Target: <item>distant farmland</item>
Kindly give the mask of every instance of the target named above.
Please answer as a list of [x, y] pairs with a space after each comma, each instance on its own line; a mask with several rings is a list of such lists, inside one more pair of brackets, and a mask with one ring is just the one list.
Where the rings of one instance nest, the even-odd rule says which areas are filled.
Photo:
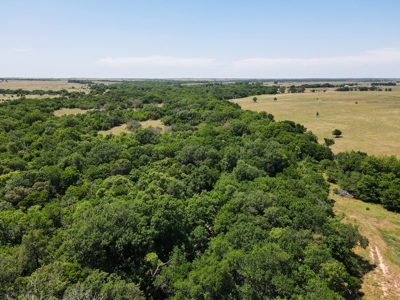
[[[336, 127], [343, 132], [343, 137], [335, 140], [335, 145], [330, 146], [335, 153], [348, 150], [357, 150], [376, 155], [395, 155], [400, 158], [400, 87], [396, 86], [391, 92], [380, 91], [352, 92], [336, 92], [332, 91], [311, 93], [310, 92], [290, 94], [266, 95], [257, 96], [257, 102], [253, 102], [253, 96], [245, 98], [232, 100], [244, 109], [260, 111], [266, 111], [274, 115], [277, 121], [286, 120], [292, 120], [303, 125], [317, 135], [320, 143], [323, 143], [323, 138], [333, 138], [331, 133]], [[272, 100], [276, 97], [276, 101]]]
[[86, 91], [88, 88], [87, 84], [69, 83], [68, 80], [27, 80], [29, 79], [24, 80], [20, 79], [16, 80], [9, 79], [6, 81], [0, 81], [0, 89], [12, 89], [35, 90], [54, 90], [54, 91], [58, 90], [65, 89], [70, 92], [75, 91]]

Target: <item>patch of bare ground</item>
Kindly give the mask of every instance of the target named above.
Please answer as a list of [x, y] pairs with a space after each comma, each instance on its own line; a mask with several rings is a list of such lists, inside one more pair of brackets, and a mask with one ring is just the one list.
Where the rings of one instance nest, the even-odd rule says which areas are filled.
[[[345, 214], [344, 222], [348, 222], [357, 225], [361, 233], [369, 239], [369, 245], [367, 249], [356, 248], [355, 252], [364, 258], [369, 260], [376, 267], [364, 276], [361, 292], [365, 294], [362, 299], [369, 300], [375, 300], [380, 299], [395, 300], [400, 299], [400, 265], [398, 257], [400, 254], [400, 248], [394, 248], [389, 239], [397, 240], [400, 235], [400, 225], [398, 219], [398, 214], [385, 210], [381, 205], [364, 202], [339, 196], [331, 192], [330, 197], [335, 200], [335, 204], [334, 209], [337, 214], [341, 213]], [[337, 186], [331, 185], [332, 188]]]

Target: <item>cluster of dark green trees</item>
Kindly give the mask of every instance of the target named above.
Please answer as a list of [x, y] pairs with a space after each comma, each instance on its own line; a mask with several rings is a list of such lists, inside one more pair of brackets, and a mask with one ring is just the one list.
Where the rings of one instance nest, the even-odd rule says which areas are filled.
[[[368, 264], [351, 251], [357, 246], [366, 247], [368, 242], [352, 225], [343, 223], [332, 211], [333, 203], [328, 197], [329, 187], [322, 174], [326, 168], [339, 177], [332, 152], [328, 147], [318, 144], [316, 136], [300, 125], [290, 121], [275, 122], [272, 115], [241, 110], [239, 106], [223, 99], [267, 92], [276, 92], [275, 88], [250, 83], [189, 85], [178, 82], [135, 82], [110, 85], [93, 85], [90, 93], [77, 98], [60, 97], [53, 99], [21, 99], [0, 103], [0, 298], [5, 299], [235, 299], [340, 299], [356, 296]], [[123, 123], [159, 118], [170, 128], [163, 134], [152, 128], [138, 128], [131, 134], [100, 136], [97, 132]], [[93, 109], [84, 114], [54, 117], [54, 111], [64, 107], [80, 107]], [[344, 154], [337, 159], [346, 161]]]
[[74, 79], [69, 79], [68, 82], [69, 83], [87, 84], [94, 84], [94, 82], [90, 80]]
[[330, 83], [321, 83], [323, 84], [318, 83], [314, 83], [312, 84], [305, 84], [301, 85], [302, 87], [307, 88], [332, 88], [336, 86]]
[[375, 82], [371, 83], [371, 86], [395, 86], [397, 85], [396, 82]]
[[10, 89], [0, 89], [0, 94], [6, 95], [15, 95], [21, 97], [29, 95], [38, 95], [42, 96], [43, 95], [59, 95], [62, 97], [74, 97], [76, 98], [84, 95], [84, 92], [76, 92], [78, 91], [68, 92], [68, 91], [64, 89], [55, 91], [51, 90], [34, 90], [14, 89], [16, 90]]
[[303, 86], [298, 86], [292, 85], [290, 86], [289, 87], [288, 92], [291, 93], [304, 93], [304, 92], [306, 88]]
[[[382, 91], [382, 88], [377, 87], [377, 85], [370, 84], [372, 85], [371, 87], [363, 86], [358, 87], [358, 90], [361, 91]], [[340, 87], [335, 90], [337, 91], [352, 91], [355, 89], [348, 87], [344, 86], [346, 87]], [[386, 88], [385, 91], [392, 91], [392, 89], [390, 88]]]
[[332, 182], [337, 183], [344, 189], [350, 193], [356, 198], [360, 199], [366, 202], [371, 202], [381, 204], [388, 210], [400, 212], [400, 161], [395, 156], [385, 157], [368, 156], [365, 152], [350, 152], [340, 153], [336, 155], [336, 160], [332, 165], [327, 168], [328, 180]]

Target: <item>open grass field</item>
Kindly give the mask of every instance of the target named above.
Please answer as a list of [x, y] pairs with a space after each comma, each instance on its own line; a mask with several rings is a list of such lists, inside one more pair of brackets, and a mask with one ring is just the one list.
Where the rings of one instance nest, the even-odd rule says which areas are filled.
[[[129, 133], [131, 132], [125, 128], [127, 124], [122, 124], [122, 125], [114, 127], [108, 130], [103, 131], [99, 131], [99, 134], [101, 134], [105, 136], [109, 134], [120, 135], [122, 132]], [[146, 120], [148, 121], [139, 122], [142, 126], [142, 128], [147, 128], [151, 127], [156, 128], [161, 128], [162, 132], [165, 132], [166, 128], [166, 126], [162, 124], [161, 120]]]
[[88, 92], [89, 90], [86, 84], [68, 83], [68, 80], [14, 80], [10, 79], [8, 82], [4, 81], [0, 81], [0, 89], [11, 89], [16, 90], [14, 89], [33, 90], [51, 90], [55, 91], [58, 90], [65, 89], [70, 92], [75, 91], [81, 91]]
[[[268, 95], [257, 96], [257, 103], [253, 102], [252, 97], [230, 100], [240, 105], [244, 109], [259, 111], [266, 111], [273, 114], [276, 120], [291, 120], [301, 124], [318, 136], [319, 141], [323, 144], [323, 137], [332, 138], [331, 132], [337, 128], [343, 132], [342, 137], [335, 139], [335, 145], [330, 146], [335, 153], [348, 150], [362, 151], [375, 155], [395, 155], [400, 158], [400, 86], [395, 86], [391, 92], [380, 91], [352, 92], [326, 92]], [[277, 101], [273, 101], [274, 97], [277, 97]], [[319, 117], [315, 116], [318, 111]]]
[[125, 122], [124, 124], [114, 127], [108, 130], [104, 130], [97, 132], [100, 134], [104, 136], [109, 135], [107, 134], [120, 135], [122, 132], [129, 133], [131, 132], [126, 128], [127, 124]]
[[68, 109], [70, 108], [65, 108], [63, 109], [62, 109], [54, 111], [54, 115], [58, 117], [60, 117], [66, 115], [71, 115], [84, 114], [90, 110], [83, 110], [78, 108]]
[[[360, 255], [371, 262], [376, 267], [371, 271], [363, 278], [362, 292], [366, 295], [362, 298], [366, 300], [389, 299], [399, 299], [400, 291], [400, 218], [399, 214], [387, 211], [380, 205], [362, 202], [362, 201], [342, 197], [335, 194], [331, 193], [330, 197], [335, 200], [335, 204], [334, 209], [337, 214], [341, 213], [345, 214], [344, 222], [348, 222], [359, 226], [360, 232], [369, 239], [369, 246], [365, 249], [360, 248], [354, 250]], [[332, 184], [332, 188], [338, 187]]]

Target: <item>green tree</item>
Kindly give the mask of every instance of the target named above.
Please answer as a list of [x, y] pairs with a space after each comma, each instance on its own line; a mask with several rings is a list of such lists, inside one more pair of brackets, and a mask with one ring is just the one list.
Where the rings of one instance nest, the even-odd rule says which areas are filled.
[[335, 144], [334, 140], [329, 138], [324, 138], [324, 144], [328, 147], [329, 147]]
[[124, 175], [128, 175], [132, 168], [132, 166], [131, 162], [127, 159], [119, 159], [112, 165], [111, 170], [111, 175], [119, 175], [117, 174]]
[[332, 131], [332, 136], [333, 134], [335, 138], [339, 138], [341, 136], [342, 132], [341, 130], [337, 129], [336, 129]]
[[257, 102], [257, 97], [253, 97], [252, 101], [253, 99], [253, 102]]

